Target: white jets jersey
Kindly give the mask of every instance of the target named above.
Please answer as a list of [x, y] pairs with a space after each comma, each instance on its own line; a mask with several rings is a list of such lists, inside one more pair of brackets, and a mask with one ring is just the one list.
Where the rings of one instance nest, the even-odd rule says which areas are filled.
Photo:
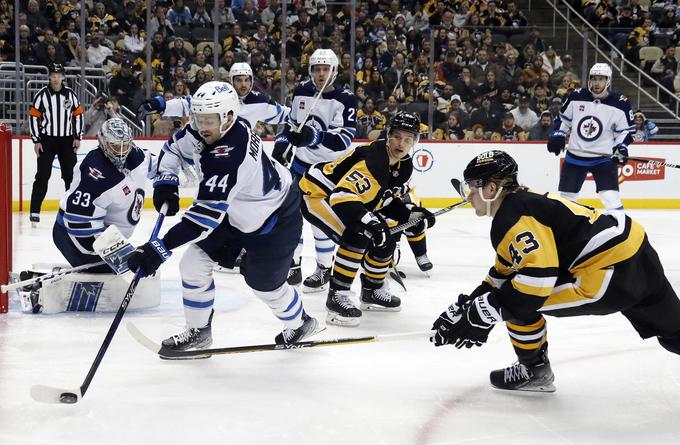
[[[247, 122], [251, 129], [254, 128], [258, 121], [268, 124], [275, 125], [284, 123], [289, 116], [290, 108], [281, 105], [260, 92], [252, 91], [240, 100], [240, 105], [239, 116]], [[188, 117], [190, 112], [191, 96], [176, 98], [170, 100], [165, 103], [165, 110], [162, 114], [163, 117]]]
[[82, 253], [93, 254], [92, 241], [110, 225], [115, 225], [126, 238], [131, 237], [140, 218], [145, 196], [144, 188], [147, 180], [155, 175], [157, 157], [135, 146], [127, 157], [125, 170], [121, 172], [109, 161], [100, 149], [91, 150], [75, 167], [73, 180], [69, 189], [60, 201], [60, 209], [57, 216], [57, 224], [64, 226], [73, 243]]
[[224, 136], [214, 144], [207, 144], [192, 124], [187, 125], [176, 133], [164, 147], [158, 162], [158, 175], [177, 174], [184, 162], [192, 163], [196, 168], [200, 182], [196, 198], [192, 205], [184, 214], [181, 222], [172, 228], [163, 239], [167, 248], [172, 249], [185, 243], [198, 241], [206, 237], [227, 218], [230, 225], [245, 233], [265, 233], [275, 223], [276, 211], [285, 200], [292, 182], [292, 177], [289, 171], [277, 162], [272, 160], [264, 153], [261, 138], [252, 132], [245, 121], [238, 118]]
[[356, 134], [356, 123], [357, 101], [356, 96], [348, 90], [339, 88], [323, 93], [314, 107], [310, 112], [317, 91], [312, 81], [308, 80], [298, 85], [294, 92], [290, 114], [286, 128], [282, 134], [277, 137], [277, 142], [287, 142], [287, 133], [297, 128], [303, 119], [307, 124], [314, 127], [321, 132], [321, 139], [318, 144], [308, 147], [296, 147], [295, 152], [295, 158], [308, 165], [335, 160], [345, 154]]
[[571, 130], [569, 138], [569, 151], [580, 157], [597, 157], [597, 155], [580, 152], [582, 150], [599, 153], [603, 156], [611, 156], [613, 147], [626, 139], [634, 129], [633, 114], [629, 100], [624, 96], [617, 93], [611, 92], [603, 99], [596, 99], [588, 89], [581, 88], [575, 90], [570, 94], [562, 108], [560, 114], [561, 123], [560, 130], [564, 131]]

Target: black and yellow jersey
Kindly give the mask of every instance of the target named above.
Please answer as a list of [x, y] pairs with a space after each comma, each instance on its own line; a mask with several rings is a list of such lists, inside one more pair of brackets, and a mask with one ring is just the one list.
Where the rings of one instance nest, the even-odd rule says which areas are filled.
[[[390, 167], [385, 139], [378, 139], [366, 145], [358, 146], [333, 162], [315, 164], [304, 174], [299, 183], [300, 190], [311, 198], [325, 199], [346, 227], [359, 220], [368, 211], [374, 211], [379, 207], [385, 190], [400, 186], [408, 181], [413, 169], [412, 160], [409, 155]], [[389, 218], [400, 219], [399, 216], [387, 214]]]
[[[520, 190], [505, 197], [493, 219], [491, 230], [491, 241], [496, 253], [496, 261], [485, 281], [501, 291], [494, 293], [500, 305], [517, 316], [537, 311], [559, 310], [596, 302], [602, 297], [613, 272], [612, 266], [633, 256], [640, 249], [646, 234], [640, 224], [632, 220], [622, 212], [607, 213], [551, 195], [542, 195], [524, 190]], [[510, 314], [504, 314], [504, 320]]]

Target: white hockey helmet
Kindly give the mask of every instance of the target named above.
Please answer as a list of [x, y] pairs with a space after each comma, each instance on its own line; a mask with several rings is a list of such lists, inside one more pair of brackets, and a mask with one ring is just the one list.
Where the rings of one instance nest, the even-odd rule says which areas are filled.
[[239, 76], [249, 76], [251, 81], [251, 86], [246, 95], [249, 94], [252, 89], [252, 82], [254, 78], [252, 70], [249, 64], [243, 62], [239, 62], [233, 64], [230, 69], [229, 74], [229, 80], [233, 86], [233, 81], [234, 77]]
[[591, 76], [602, 76], [607, 78], [607, 80], [605, 88], [605, 92], [610, 89], [612, 77], [612, 70], [609, 64], [605, 63], [595, 63], [591, 68], [589, 72], [588, 87], [592, 92], [590, 81]]
[[233, 86], [228, 83], [219, 81], [211, 81], [204, 84], [192, 95], [190, 108], [192, 116], [196, 114], [218, 114], [220, 119], [220, 137], [224, 136], [231, 126], [223, 128], [228, 119], [229, 112], [233, 114], [234, 122], [239, 113], [240, 105], [238, 96]]
[[[313, 70], [314, 65], [330, 65], [331, 77], [327, 82], [327, 86], [333, 85], [338, 73], [338, 58], [332, 49], [318, 49], [310, 56], [309, 63], [309, 75], [314, 83]], [[319, 90], [323, 85], [315, 85]]]
[[118, 170], [122, 171], [125, 165], [126, 159], [133, 147], [132, 134], [130, 127], [120, 118], [113, 118], [105, 121], [98, 132], [98, 136], [99, 147], [107, 158], [111, 161]]

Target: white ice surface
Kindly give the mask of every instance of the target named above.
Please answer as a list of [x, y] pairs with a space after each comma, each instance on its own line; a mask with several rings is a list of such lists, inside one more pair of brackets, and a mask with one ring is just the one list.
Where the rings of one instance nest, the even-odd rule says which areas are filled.
[[[550, 355], [556, 375], [556, 394], [515, 394], [489, 389], [488, 371], [511, 364], [515, 359], [504, 326], [495, 327], [486, 346], [472, 350], [435, 348], [424, 339], [396, 342], [223, 356], [192, 362], [163, 362], [134, 341], [121, 326], [84, 399], [76, 405], [43, 405], [29, 398], [29, 388], [37, 383], [62, 387], [80, 386], [113, 318], [113, 314], [30, 315], [21, 313], [13, 298], [9, 314], [0, 316], [0, 444], [294, 444], [418, 444], [680, 444], [680, 358], [662, 349], [655, 340], [642, 341], [623, 316], [549, 318]], [[400, 313], [366, 313], [359, 328], [328, 327], [318, 338], [357, 336], [425, 330], [459, 292], [470, 292], [483, 278], [494, 257], [488, 239], [489, 220], [475, 218], [470, 210], [462, 209], [442, 217], [428, 235], [429, 255], [435, 266], [430, 279], [418, 271], [407, 245], [402, 243], [402, 266], [409, 292], [395, 291], [404, 301]], [[216, 347], [271, 342], [283, 326], [252, 294], [239, 276], [216, 274], [217, 293], [213, 332]], [[159, 340], [183, 328], [178, 266], [179, 251], [162, 268], [162, 304], [158, 308], [125, 314], [148, 335]], [[645, 226], [675, 288], [680, 290], [679, 211], [630, 211]], [[54, 214], [45, 213], [40, 227], [32, 230], [26, 216], [15, 215], [15, 271], [37, 262], [63, 262], [50, 237]], [[306, 311], [324, 320], [324, 294], [305, 294]], [[154, 212], [146, 211], [133, 241], [138, 245], [147, 237], [154, 221]], [[304, 275], [313, 272], [313, 245], [305, 245]], [[168, 218], [166, 228], [177, 219]]]

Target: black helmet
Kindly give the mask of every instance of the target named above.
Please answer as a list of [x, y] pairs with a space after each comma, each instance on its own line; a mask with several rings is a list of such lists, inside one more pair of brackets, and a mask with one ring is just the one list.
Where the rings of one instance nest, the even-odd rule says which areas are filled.
[[518, 166], [515, 160], [506, 152], [499, 150], [492, 150], [483, 153], [474, 158], [467, 166], [464, 171], [464, 179], [467, 184], [479, 187], [482, 186], [492, 179], [500, 180], [503, 187], [510, 188], [520, 186], [517, 180]]
[[416, 135], [417, 138], [420, 133], [420, 117], [415, 113], [411, 113], [400, 111], [389, 121], [389, 127], [387, 133], [389, 137], [392, 131], [396, 129], [401, 130], [412, 133]]
[[63, 65], [56, 63], [50, 63], [48, 66], [48, 70], [49, 74], [54, 73], [60, 73], [65, 75], [65, 70], [63, 66]]

